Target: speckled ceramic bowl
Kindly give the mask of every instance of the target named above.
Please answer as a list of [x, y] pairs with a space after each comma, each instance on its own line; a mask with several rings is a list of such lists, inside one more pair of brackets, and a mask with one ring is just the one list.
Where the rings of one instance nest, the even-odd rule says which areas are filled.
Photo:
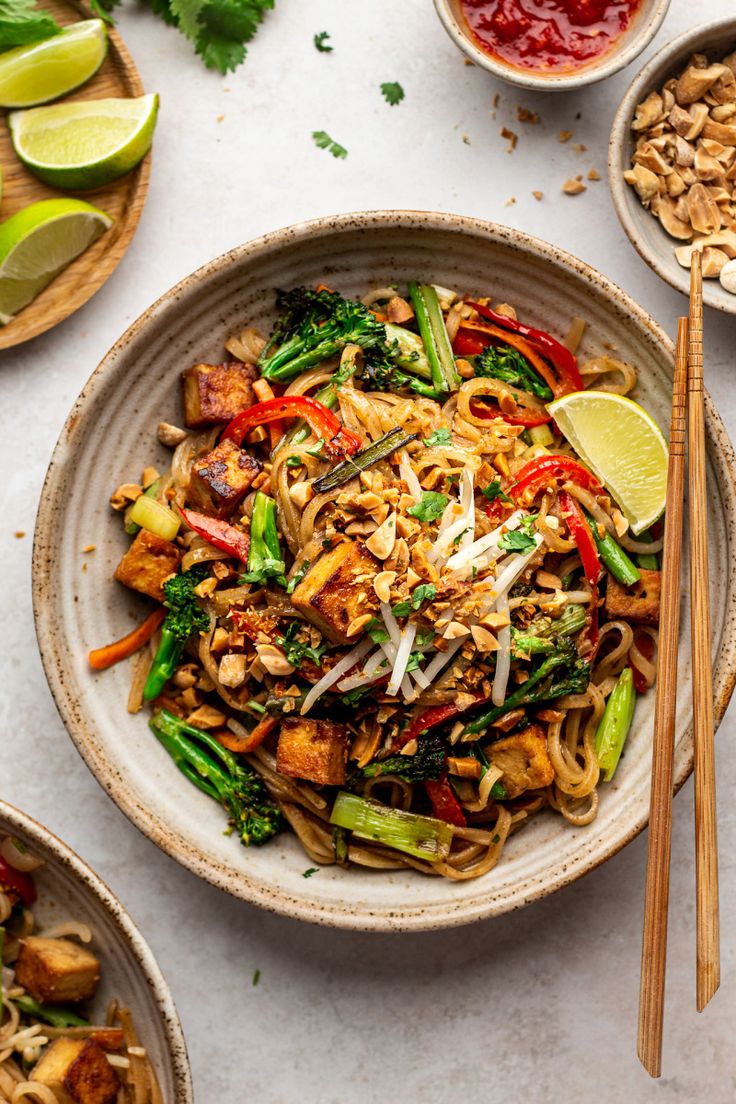
[[[659, 90], [667, 79], [678, 74], [685, 66], [690, 56], [696, 52], [704, 52], [713, 60], [719, 60], [736, 48], [736, 18], [731, 17], [686, 32], [670, 42], [654, 55], [632, 83], [617, 109], [610, 135], [608, 165], [610, 190], [618, 218], [629, 240], [642, 258], [662, 279], [685, 295], [689, 294], [690, 272], [677, 264], [674, 249], [683, 243], [671, 238], [652, 214], [643, 207], [635, 191], [623, 179], [623, 172], [630, 168], [634, 142], [631, 126], [637, 105], [653, 90]], [[726, 291], [717, 279], [704, 279], [703, 284], [703, 299], [705, 304], [727, 313], [736, 314], [736, 295]]]
[[657, 32], [669, 8], [670, 0], [644, 0], [630, 26], [616, 41], [610, 50], [599, 58], [569, 72], [544, 74], [514, 66], [501, 59], [490, 55], [480, 48], [465, 18], [461, 0], [434, 0], [435, 9], [446, 31], [457, 47], [475, 64], [502, 80], [520, 87], [540, 91], [562, 92], [574, 90], [607, 78], [631, 63], [646, 47]]
[[[589, 320], [582, 351], [584, 358], [612, 347], [640, 370], [639, 396], [663, 425], [668, 425], [673, 349], [667, 336], [623, 291], [574, 257], [517, 231], [468, 218], [421, 212], [377, 212], [328, 218], [274, 232], [218, 258], [179, 284], [130, 327], [95, 371], [71, 413], [55, 451], [41, 499], [34, 548], [35, 609], [38, 637], [49, 683], [69, 732], [92, 771], [125, 813], [153, 841], [200, 876], [235, 895], [293, 917], [350, 928], [383, 930], [433, 928], [461, 923], [520, 907], [569, 883], [613, 855], [646, 824], [653, 696], [641, 702], [624, 761], [613, 785], [604, 787], [599, 816], [590, 828], [572, 829], [559, 817], [543, 814], [511, 840], [498, 867], [483, 879], [452, 883], [411, 872], [372, 873], [329, 866], [307, 880], [302, 875], [309, 862], [293, 837], [285, 833], [263, 849], [246, 849], [224, 834], [223, 812], [182, 777], [148, 730], [145, 715], [130, 716], [125, 709], [130, 673], [127, 663], [95, 675], [86, 664], [87, 648], [118, 638], [143, 616], [143, 602], [110, 579], [127, 542], [119, 518], [110, 511], [107, 498], [120, 481], [137, 477], [146, 464], [166, 465], [168, 453], [156, 444], [155, 431], [160, 419], [180, 420], [179, 373], [188, 364], [221, 359], [224, 338], [254, 321], [266, 332], [274, 316], [274, 289], [323, 281], [349, 294], [415, 277], [512, 301], [527, 320], [562, 336], [576, 315]], [[707, 403], [711, 486], [711, 551], [720, 597], [714, 608], [716, 715], [721, 716], [734, 685], [734, 492], [736, 473], [732, 449], [716, 411]], [[675, 775], [679, 786], [691, 768], [688, 626], [683, 624], [681, 691]], [[92, 556], [81, 553], [90, 542], [98, 547]]]
[[138, 1033], [152, 1060], [166, 1104], [192, 1104], [193, 1097], [187, 1052], [179, 1020], [169, 989], [151, 952], [124, 908], [98, 876], [64, 843], [33, 819], [4, 801], [0, 801], [0, 838], [8, 834], [23, 841], [45, 864], [34, 875], [39, 897], [33, 911], [37, 919], [48, 925], [66, 919], [79, 920], [90, 925], [94, 938], [93, 948], [102, 961], [101, 980], [94, 1005], [103, 1011], [113, 996], [133, 1010]]

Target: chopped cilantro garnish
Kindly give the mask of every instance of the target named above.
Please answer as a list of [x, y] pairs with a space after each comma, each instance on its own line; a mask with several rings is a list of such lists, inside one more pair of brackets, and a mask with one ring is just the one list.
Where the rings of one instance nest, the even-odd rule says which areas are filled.
[[483, 488], [481, 493], [490, 501], [493, 501], [499, 499], [504, 502], [512, 503], [512, 499], [507, 494], [501, 490], [501, 484], [500, 480], [494, 480], [487, 487]]
[[61, 29], [54, 19], [49, 13], [40, 11], [36, 8], [35, 0], [1, 0], [0, 5], [0, 50], [6, 50], [13, 47], [37, 42], [59, 33]]
[[533, 537], [520, 530], [512, 530], [502, 535], [499, 541], [499, 546], [503, 551], [524, 553], [528, 552], [535, 547], [535, 541]]
[[448, 502], [448, 496], [439, 492], [425, 491], [422, 495], [420, 502], [408, 508], [407, 513], [418, 518], [422, 522], [427, 523], [437, 519], [441, 516]]
[[435, 584], [429, 583], [416, 586], [412, 593], [411, 603], [413, 610], [418, 610], [424, 601], [432, 601], [436, 596], [437, 591]]
[[288, 457], [285, 463], [287, 468], [294, 468], [301, 467], [303, 463], [302, 459], [297, 456], [293, 455]]
[[304, 560], [302, 564], [294, 576], [288, 582], [286, 588], [287, 594], [292, 594], [304, 577], [309, 569], [310, 564], [310, 560]]
[[287, 660], [293, 667], [299, 668], [306, 659], [319, 666], [322, 656], [327, 649], [327, 645], [323, 644], [313, 647], [295, 639], [302, 626], [300, 621], [292, 621], [283, 635], [274, 637], [274, 641], [277, 646], [283, 649]]
[[446, 427], [440, 427], [432, 432], [428, 438], [423, 439], [423, 444], [429, 447], [436, 446], [448, 445], [452, 443], [451, 431]]
[[333, 157], [343, 159], [347, 157], [348, 150], [333, 139], [324, 131], [314, 131], [312, 135], [314, 142], [319, 148], [328, 150]]
[[260, 969], [256, 969], [253, 975], [252, 984], [253, 986], [257, 986], [259, 983], [261, 975]]
[[412, 611], [412, 606], [410, 601], [403, 601], [393, 605], [392, 610], [395, 617], [408, 617]]
[[305, 878], [309, 878], [318, 872], [318, 868], [309, 868], [304, 871], [302, 876]]
[[383, 643], [390, 639], [389, 635], [384, 626], [382, 621], [374, 617], [368, 623], [366, 627], [366, 631], [374, 643]]
[[331, 45], [327, 44], [326, 40], [330, 38], [330, 33], [323, 31], [314, 35], [314, 45], [319, 52], [332, 52], [333, 48]]
[[392, 106], [398, 105], [405, 97], [404, 91], [400, 83], [396, 82], [385, 82], [380, 85], [381, 91], [387, 103]]

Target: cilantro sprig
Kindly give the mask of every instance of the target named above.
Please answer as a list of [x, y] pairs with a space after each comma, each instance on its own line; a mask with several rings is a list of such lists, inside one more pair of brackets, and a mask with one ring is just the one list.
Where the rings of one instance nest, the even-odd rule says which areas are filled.
[[407, 513], [415, 517], [420, 521], [426, 523], [435, 520], [441, 516], [449, 500], [447, 495], [439, 492], [428, 491], [424, 491], [419, 502], [408, 508]]
[[388, 104], [392, 106], [398, 105], [405, 97], [405, 93], [402, 86], [399, 82], [385, 82], [380, 85], [381, 92]]
[[0, 0], [0, 51], [40, 41], [59, 33], [61, 28], [51, 15], [36, 8], [35, 0]]
[[319, 148], [328, 150], [334, 158], [345, 159], [348, 153], [347, 149], [333, 139], [324, 131], [313, 131], [312, 135], [314, 142]]
[[322, 31], [315, 34], [313, 40], [315, 46], [318, 51], [323, 53], [332, 52], [334, 46], [327, 44], [327, 39], [331, 38], [329, 32]]

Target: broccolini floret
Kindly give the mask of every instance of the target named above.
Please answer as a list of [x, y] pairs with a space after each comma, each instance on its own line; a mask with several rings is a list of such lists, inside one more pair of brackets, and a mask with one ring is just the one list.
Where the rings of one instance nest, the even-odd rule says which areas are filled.
[[531, 393], [547, 402], [553, 398], [553, 393], [544, 381], [539, 377], [520, 352], [508, 345], [489, 345], [475, 357], [474, 366], [476, 376], [481, 377], [498, 379]]
[[418, 738], [416, 752], [412, 755], [403, 755], [399, 754], [368, 764], [362, 771], [362, 777], [373, 778], [385, 775], [393, 775], [411, 783], [427, 780], [438, 780], [442, 774], [445, 763], [445, 750], [444, 741], [437, 735], [429, 735]]
[[184, 573], [177, 574], [164, 583], [164, 603], [168, 611], [162, 625], [160, 642], [150, 668], [143, 692], [144, 700], [149, 701], [158, 697], [179, 663], [187, 641], [196, 632], [205, 632], [209, 627], [209, 617], [196, 601], [195, 588], [207, 574], [207, 568], [202, 564]]
[[201, 790], [222, 805], [229, 814], [230, 822], [244, 845], [263, 845], [280, 831], [284, 824], [280, 810], [269, 794], [260, 776], [248, 765], [240, 763], [234, 754], [223, 747], [213, 736], [166, 711], [162, 710], [149, 721], [152, 730], [184, 775]]

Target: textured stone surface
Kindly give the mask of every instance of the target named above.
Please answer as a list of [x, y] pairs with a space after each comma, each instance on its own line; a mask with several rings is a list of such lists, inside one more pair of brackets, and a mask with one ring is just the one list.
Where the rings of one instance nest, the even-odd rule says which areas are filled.
[[[339, 211], [395, 206], [456, 211], [505, 222], [562, 245], [622, 284], [671, 332], [686, 301], [651, 275], [620, 232], [603, 179], [575, 198], [560, 193], [564, 180], [595, 167], [604, 176], [608, 129], [616, 104], [635, 68], [583, 93], [553, 98], [521, 94], [464, 65], [425, 1], [316, 0], [297, 5], [277, 0], [278, 9], [260, 32], [244, 70], [223, 80], [203, 70], [176, 34], [134, 10], [124, 13], [122, 29], [148, 88], [163, 95], [148, 205], [132, 248], [113, 278], [89, 304], [54, 332], [1, 357], [3, 576], [0, 614], [7, 645], [1, 661], [2, 792], [74, 845], [120, 896], [147, 938], [172, 987], [188, 1040], [199, 1101], [249, 1098], [263, 1104], [364, 1104], [390, 1094], [437, 1104], [467, 1096], [540, 1104], [560, 1092], [569, 1100], [730, 1103], [736, 1089], [733, 1037], [736, 973], [732, 918], [736, 898], [733, 709], [718, 739], [723, 937], [723, 987], [702, 1017], [694, 1012], [694, 946], [691, 784], [675, 802], [670, 953], [664, 1078], [655, 1086], [637, 1065], [635, 1041], [645, 840], [641, 838], [584, 881], [524, 911], [462, 930], [409, 936], [359, 935], [304, 926], [257, 911], [197, 881], [142, 838], [113, 806], [76, 755], [53, 708], [38, 659], [30, 615], [30, 534], [46, 463], [71, 402], [107, 347], [150, 302], [193, 268], [237, 242], [298, 219]], [[707, 313], [706, 375], [731, 432], [736, 432], [736, 402], [732, 384], [734, 319]], [[729, 15], [728, 0], [676, 1], [649, 52], [696, 21]], [[344, 162], [312, 146], [311, 130], [325, 129], [351, 151]], [[399, 79], [408, 96], [399, 107], [388, 108], [377, 89], [382, 81]], [[335, 53], [317, 54], [311, 35], [331, 30]], [[508, 156], [498, 132], [504, 124], [520, 134], [516, 151]], [[516, 121], [518, 103], [540, 112], [538, 127]], [[557, 142], [561, 129], [575, 132], [568, 143]], [[494, 119], [490, 116], [494, 93], [502, 95]]]

